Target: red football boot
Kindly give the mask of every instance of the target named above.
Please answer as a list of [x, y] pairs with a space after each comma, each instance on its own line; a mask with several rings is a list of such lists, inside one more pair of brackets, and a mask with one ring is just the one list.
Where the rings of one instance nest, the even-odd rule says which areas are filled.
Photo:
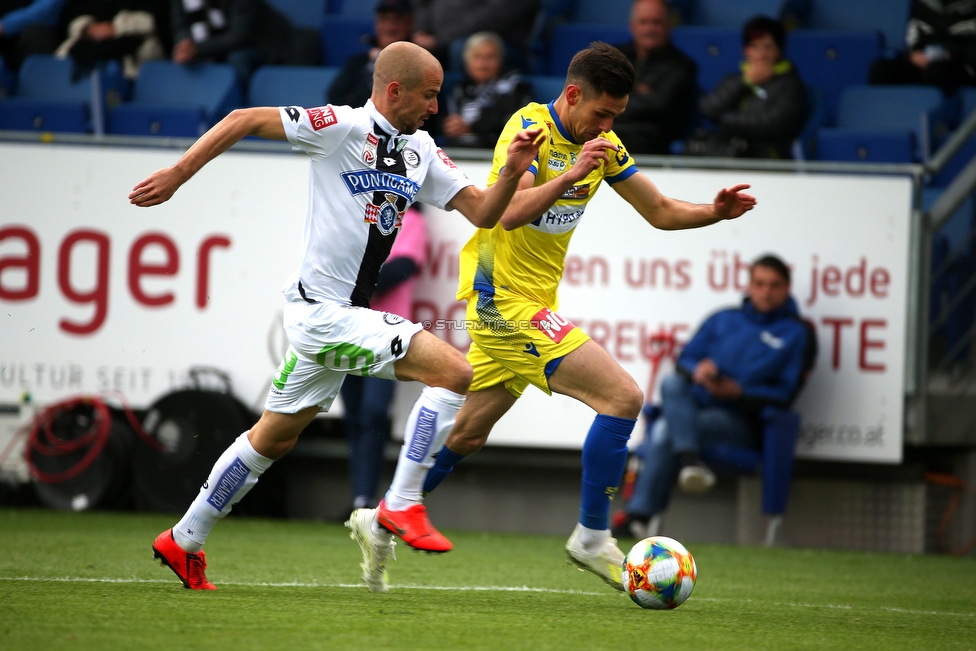
[[197, 590], [216, 590], [215, 585], [209, 582], [206, 577], [204, 571], [207, 566], [204, 552], [190, 553], [180, 548], [173, 538], [172, 528], [161, 533], [155, 540], [152, 547], [154, 559], [160, 559], [162, 564], [170, 568], [182, 582], [185, 588]]
[[377, 508], [377, 520], [379, 525], [403, 539], [406, 544], [415, 549], [428, 552], [439, 553], [450, 551], [453, 547], [452, 543], [435, 529], [428, 519], [425, 507], [421, 504], [414, 505], [404, 510], [394, 511], [387, 508], [385, 501], [381, 501]]

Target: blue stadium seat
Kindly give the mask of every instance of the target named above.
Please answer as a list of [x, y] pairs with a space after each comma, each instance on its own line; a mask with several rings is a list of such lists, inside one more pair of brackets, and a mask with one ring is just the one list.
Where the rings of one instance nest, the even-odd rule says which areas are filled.
[[[293, 26], [316, 29], [320, 28], [326, 9], [324, 0], [268, 0], [270, 4], [277, 10], [289, 18]], [[371, 3], [365, 3], [371, 7]]]
[[264, 66], [257, 69], [252, 76], [249, 87], [248, 102], [249, 106], [286, 106], [290, 105], [306, 107], [320, 106], [327, 103], [327, 92], [339, 70], [334, 68], [295, 66]]
[[379, 0], [330, 0], [330, 13], [337, 15], [348, 17], [372, 17], [376, 6]]
[[916, 161], [916, 146], [913, 133], [909, 130], [850, 128], [822, 128], [817, 131], [816, 142], [816, 159], [821, 160], [882, 163], [911, 163]]
[[695, 0], [691, 14], [689, 24], [700, 26], [723, 27], [730, 27], [740, 30], [746, 21], [755, 16], [761, 14], [775, 18], [779, 17], [785, 0]]
[[133, 103], [119, 106], [112, 112], [109, 125], [109, 133], [121, 135], [176, 137], [194, 138], [200, 136], [211, 126], [202, 107], [193, 105], [179, 106], [167, 104], [145, 103]]
[[[48, 55], [33, 55], [25, 59], [19, 72], [17, 88], [17, 96], [0, 101], [0, 129], [4, 129], [83, 133], [92, 131], [91, 117], [92, 85], [90, 76], [86, 76], [76, 82], [71, 81], [73, 62], [68, 59], [58, 59]], [[105, 84], [105, 76], [99, 70], [100, 81]]]
[[226, 64], [177, 65], [166, 61], [151, 61], [143, 64], [136, 82], [132, 102], [116, 107], [111, 115], [109, 133], [132, 135], [156, 135], [196, 137], [242, 103], [234, 68]]
[[572, 14], [572, 21], [581, 24], [611, 24], [627, 26], [629, 22], [631, 7], [634, 0], [601, 0], [597, 2], [583, 0], [577, 2]]
[[[972, 160], [976, 157], [976, 135], [972, 135], [947, 163], [940, 172], [929, 180], [929, 185], [936, 188], [946, 188], [961, 170]], [[976, 110], [976, 88], [962, 88], [957, 93], [960, 114], [958, 122], [962, 121]]]
[[807, 117], [802, 130], [793, 144], [793, 157], [797, 160], [809, 160], [814, 158], [813, 151], [815, 146], [817, 130], [826, 125], [826, 108], [823, 93], [814, 86], [806, 85], [806, 101]]
[[706, 92], [711, 91], [724, 76], [739, 71], [742, 58], [742, 40], [739, 27], [677, 27], [672, 32], [672, 40], [676, 47], [695, 60], [698, 65], [698, 87]]
[[588, 47], [592, 41], [601, 41], [614, 45], [629, 42], [631, 38], [627, 24], [622, 25], [594, 24], [596, 25], [566, 23], [555, 26], [550, 41], [550, 50], [547, 71], [549, 75], [565, 77], [571, 59], [577, 52]]
[[847, 86], [866, 84], [871, 63], [881, 55], [881, 38], [879, 32], [862, 30], [849, 31], [845, 30], [796, 30], [787, 37], [786, 55], [796, 66], [799, 73], [806, 83], [819, 88], [824, 95], [829, 123], [835, 121], [841, 93]]
[[369, 42], [374, 30], [374, 23], [373, 18], [333, 16], [325, 16], [321, 25], [323, 65], [333, 67], [341, 67], [350, 55], [367, 51], [370, 47]]
[[550, 76], [536, 75], [534, 76], [527, 76], [526, 79], [532, 86], [532, 97], [533, 101], [543, 104], [547, 104], [558, 97], [562, 92], [565, 80], [565, 76]]
[[868, 29], [882, 32], [886, 48], [895, 51], [904, 50], [907, 23], [910, 11], [911, 0], [813, 0], [807, 24], [808, 28], [833, 30]]
[[[837, 127], [876, 129], [909, 130], [920, 148], [916, 160], [926, 160], [932, 150], [936, 132], [945, 130], [946, 110], [942, 94], [937, 88], [928, 86], [852, 86], [842, 93], [836, 121]], [[936, 128], [941, 123], [944, 127]]]

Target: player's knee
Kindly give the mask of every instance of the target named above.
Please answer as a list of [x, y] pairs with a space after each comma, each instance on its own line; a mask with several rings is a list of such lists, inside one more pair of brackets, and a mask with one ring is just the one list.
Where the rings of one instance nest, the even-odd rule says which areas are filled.
[[635, 419], [639, 416], [643, 403], [644, 398], [643, 393], [639, 387], [635, 384], [629, 383], [615, 393], [613, 399], [616, 415], [620, 417]]
[[459, 356], [459, 360], [452, 364], [449, 372], [447, 376], [444, 380], [444, 387], [458, 394], [465, 395], [469, 388], [473, 379], [473, 369], [463, 356]]

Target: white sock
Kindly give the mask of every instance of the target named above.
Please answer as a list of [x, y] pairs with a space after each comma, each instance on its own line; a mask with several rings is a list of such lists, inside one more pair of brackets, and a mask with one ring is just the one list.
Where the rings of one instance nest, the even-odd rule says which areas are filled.
[[588, 528], [580, 524], [579, 527], [579, 534], [578, 539], [583, 548], [588, 552], [592, 552], [600, 549], [610, 536], [609, 528], [600, 530]]
[[384, 498], [387, 507], [392, 510], [402, 510], [422, 502], [422, 489], [426, 474], [434, 463], [432, 455], [440, 450], [452, 428], [457, 414], [466, 397], [439, 387], [426, 387], [414, 405], [407, 420], [404, 439], [392, 484]]
[[230, 513], [233, 506], [249, 492], [273, 461], [257, 453], [248, 440], [248, 432], [243, 432], [218, 459], [200, 491], [181, 520], [173, 528], [174, 541], [184, 550], [191, 553], [199, 552], [211, 530], [218, 520]]

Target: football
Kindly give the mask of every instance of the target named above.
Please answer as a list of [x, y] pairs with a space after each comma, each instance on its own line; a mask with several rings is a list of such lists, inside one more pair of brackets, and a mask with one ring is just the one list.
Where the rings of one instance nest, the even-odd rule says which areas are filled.
[[684, 603], [693, 590], [697, 575], [696, 563], [690, 552], [679, 541], [663, 536], [654, 536], [642, 540], [633, 546], [624, 560], [622, 571], [622, 583], [625, 591], [636, 604], [647, 609], [673, 609]]

